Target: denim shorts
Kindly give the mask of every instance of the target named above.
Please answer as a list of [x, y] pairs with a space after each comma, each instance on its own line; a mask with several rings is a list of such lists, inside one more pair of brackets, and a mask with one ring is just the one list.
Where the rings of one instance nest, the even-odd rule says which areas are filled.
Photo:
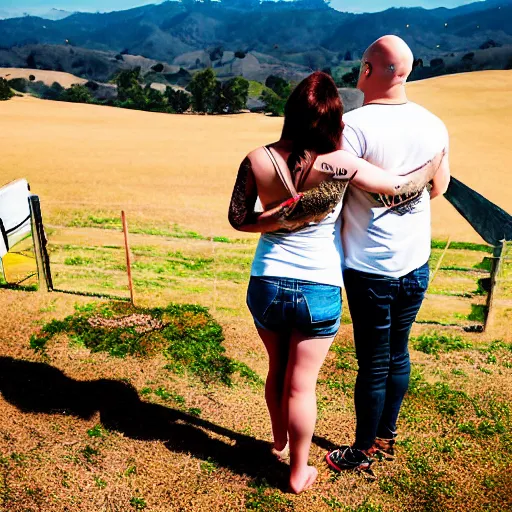
[[334, 337], [339, 329], [341, 317], [341, 291], [339, 287], [294, 279], [273, 277], [254, 277], [250, 279], [247, 295], [247, 304], [254, 319], [256, 327], [274, 332], [289, 333], [294, 329], [311, 338], [325, 338]]

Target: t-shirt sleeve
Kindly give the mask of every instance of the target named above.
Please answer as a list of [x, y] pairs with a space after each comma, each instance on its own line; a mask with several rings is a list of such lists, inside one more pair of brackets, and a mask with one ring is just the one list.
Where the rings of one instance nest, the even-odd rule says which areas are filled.
[[353, 154], [358, 157], [362, 158], [366, 151], [366, 146], [364, 137], [361, 131], [355, 127], [348, 124], [345, 124], [342, 137], [342, 149], [347, 151]]

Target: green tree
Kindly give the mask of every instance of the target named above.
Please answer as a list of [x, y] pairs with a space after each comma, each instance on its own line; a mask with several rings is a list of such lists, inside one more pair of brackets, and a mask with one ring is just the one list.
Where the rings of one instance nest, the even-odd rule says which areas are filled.
[[13, 89], [19, 92], [27, 92], [28, 82], [25, 78], [15, 78], [8, 80], [8, 82], [9, 86]]
[[287, 99], [279, 97], [274, 91], [268, 89], [264, 89], [259, 99], [265, 103], [265, 112], [270, 113], [275, 116], [283, 116], [286, 103]]
[[14, 95], [9, 85], [5, 79], [1, 78], [0, 79], [0, 100], [7, 100], [13, 97]]
[[360, 68], [358, 67], [353, 67], [351, 71], [345, 74], [341, 77], [341, 84], [339, 85], [346, 87], [354, 88], [358, 85], [357, 84], [359, 78]]
[[117, 86], [118, 98], [117, 105], [124, 108], [129, 108], [141, 110], [147, 110], [148, 98], [140, 82], [140, 76], [141, 68], [137, 67], [130, 70], [121, 71], [116, 77], [114, 81]]
[[185, 92], [181, 90], [175, 90], [171, 87], [167, 87], [166, 90], [165, 95], [167, 99], [168, 105], [173, 112], [180, 113], [186, 112], [190, 108], [191, 102], [190, 96]]
[[212, 113], [215, 109], [217, 97], [217, 82], [215, 74], [211, 67], [197, 73], [193, 76], [192, 80], [188, 86], [188, 90], [192, 93], [192, 107], [194, 111], [202, 113]]
[[153, 89], [148, 83], [144, 90], [145, 100], [145, 104], [144, 106], [146, 110], [154, 111], [158, 112], [162, 112], [166, 110], [166, 105], [164, 96], [160, 91]]
[[265, 86], [271, 89], [278, 97], [287, 99], [291, 92], [291, 88], [290, 83], [281, 77], [274, 75], [269, 75], [265, 82]]
[[222, 84], [221, 90], [220, 90], [222, 109], [219, 113], [226, 112], [233, 113], [238, 112], [246, 107], [250, 85], [248, 81], [242, 77], [238, 76], [231, 79]]
[[90, 92], [88, 88], [83, 85], [73, 84], [69, 89], [65, 89], [60, 95], [60, 100], [69, 102], [78, 103], [93, 103], [94, 99]]
[[[63, 86], [58, 82], [54, 82], [49, 88], [44, 86], [39, 96], [43, 99], [52, 100], [57, 101], [62, 99], [61, 96], [65, 90]], [[67, 99], [63, 101], [68, 101]]]

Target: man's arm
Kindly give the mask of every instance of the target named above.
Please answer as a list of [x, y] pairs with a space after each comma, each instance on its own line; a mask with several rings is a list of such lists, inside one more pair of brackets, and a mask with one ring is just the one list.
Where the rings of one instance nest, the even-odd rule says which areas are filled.
[[430, 192], [430, 198], [433, 199], [436, 197], [445, 193], [448, 187], [450, 179], [450, 173], [449, 156], [450, 155], [446, 154], [442, 161], [440, 166], [432, 181], [432, 188]]

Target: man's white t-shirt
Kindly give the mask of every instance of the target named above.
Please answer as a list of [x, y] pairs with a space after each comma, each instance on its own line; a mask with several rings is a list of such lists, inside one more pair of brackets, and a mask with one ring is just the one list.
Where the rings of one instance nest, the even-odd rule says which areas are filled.
[[[379, 203], [376, 196], [350, 186], [345, 197], [343, 212], [342, 241], [345, 259], [344, 267], [395, 278], [403, 276], [426, 263], [430, 257], [431, 241], [430, 197], [425, 189], [421, 196], [412, 202], [390, 209]], [[412, 102], [402, 104], [369, 104], [344, 115], [343, 148], [386, 170], [413, 170], [423, 164], [444, 148], [448, 149], [448, 132], [443, 122], [426, 109]]]

